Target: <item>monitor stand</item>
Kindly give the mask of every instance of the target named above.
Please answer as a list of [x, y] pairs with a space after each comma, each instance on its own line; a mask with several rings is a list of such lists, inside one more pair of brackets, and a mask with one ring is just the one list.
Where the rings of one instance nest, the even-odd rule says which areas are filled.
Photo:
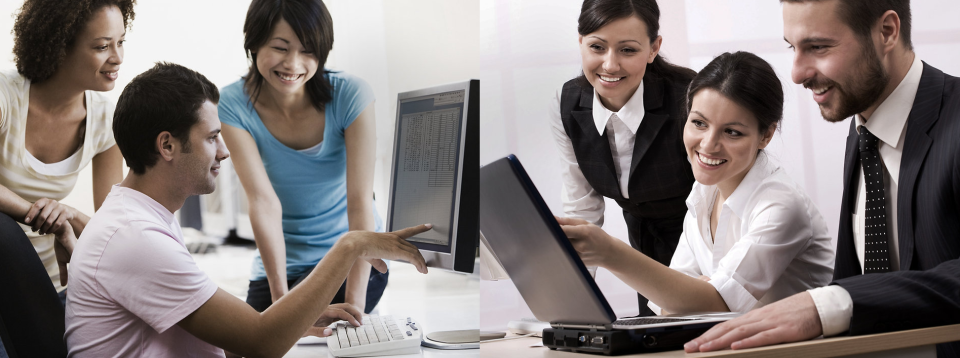
[[454, 349], [479, 349], [480, 335], [479, 329], [473, 329], [471, 330], [439, 331], [426, 334], [423, 340], [422, 345], [429, 348], [453, 350]]

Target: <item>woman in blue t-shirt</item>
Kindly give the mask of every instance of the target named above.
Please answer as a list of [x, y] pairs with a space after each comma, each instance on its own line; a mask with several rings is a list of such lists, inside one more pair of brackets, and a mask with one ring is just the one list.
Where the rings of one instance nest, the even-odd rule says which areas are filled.
[[[261, 312], [304, 279], [340, 236], [349, 230], [382, 231], [382, 222], [375, 210], [372, 191], [375, 159], [375, 131], [374, 98], [371, 88], [361, 79], [322, 68], [333, 43], [332, 18], [321, 0], [254, 0], [249, 7], [244, 26], [244, 46], [251, 61], [248, 75], [222, 89], [218, 108], [223, 137], [233, 157], [233, 163], [249, 200], [250, 216], [259, 254], [254, 261], [247, 302]], [[358, 261], [352, 268], [345, 283], [335, 297], [333, 303], [347, 302], [366, 312], [374, 308], [386, 286], [387, 274], [376, 272], [366, 261]]]

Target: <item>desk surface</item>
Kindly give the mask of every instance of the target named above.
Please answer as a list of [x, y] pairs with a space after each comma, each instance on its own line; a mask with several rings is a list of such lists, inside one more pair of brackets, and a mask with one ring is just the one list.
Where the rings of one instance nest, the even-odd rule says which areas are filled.
[[[960, 341], [960, 324], [954, 325], [852, 337], [838, 337], [749, 349], [734, 351], [729, 350], [716, 352], [687, 354], [681, 350], [667, 352], [640, 354], [631, 356], [654, 357], [744, 357], [757, 358], [793, 356], [814, 357], [829, 357], [867, 353], [955, 341]], [[486, 357], [522, 356], [527, 357], [555, 357], [582, 358], [595, 355], [587, 355], [565, 351], [551, 350], [542, 346], [540, 338], [532, 337], [481, 343], [481, 356]]]
[[[388, 285], [376, 309], [377, 313], [383, 315], [409, 316], [419, 321], [425, 332], [452, 330], [475, 329], [479, 328], [479, 276], [453, 273], [431, 268], [429, 273], [425, 275], [418, 273], [412, 265], [394, 262], [389, 265], [391, 270]], [[421, 347], [421, 354], [399, 356], [402, 357], [478, 357], [480, 353], [479, 349], [459, 350], [439, 350]], [[284, 357], [291, 358], [324, 357], [333, 357], [328, 353], [326, 345], [295, 345]]]

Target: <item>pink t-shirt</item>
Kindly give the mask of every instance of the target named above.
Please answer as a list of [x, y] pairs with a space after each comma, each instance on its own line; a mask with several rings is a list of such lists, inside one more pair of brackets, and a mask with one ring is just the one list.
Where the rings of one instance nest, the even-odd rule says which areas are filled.
[[85, 228], [74, 250], [69, 268], [69, 291], [67, 296], [65, 340], [70, 357], [224, 357], [223, 350], [200, 340], [175, 324], [196, 310], [217, 292], [217, 286], [198, 268], [183, 242], [179, 223], [167, 209], [147, 195], [132, 189], [114, 185], [102, 206]]

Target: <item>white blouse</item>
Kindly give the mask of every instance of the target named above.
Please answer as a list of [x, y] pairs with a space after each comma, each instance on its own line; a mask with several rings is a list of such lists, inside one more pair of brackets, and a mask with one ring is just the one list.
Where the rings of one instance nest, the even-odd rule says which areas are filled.
[[[693, 277], [707, 276], [732, 312], [746, 312], [811, 288], [823, 286], [831, 281], [836, 253], [824, 221], [815, 205], [772, 159], [761, 153], [748, 173], [733, 193], [723, 204], [716, 229], [716, 238], [710, 238], [710, 217], [718, 187], [695, 183], [687, 201], [688, 210], [684, 222], [684, 231], [669, 267]], [[659, 315], [660, 308], [651, 301], [648, 306]]]

